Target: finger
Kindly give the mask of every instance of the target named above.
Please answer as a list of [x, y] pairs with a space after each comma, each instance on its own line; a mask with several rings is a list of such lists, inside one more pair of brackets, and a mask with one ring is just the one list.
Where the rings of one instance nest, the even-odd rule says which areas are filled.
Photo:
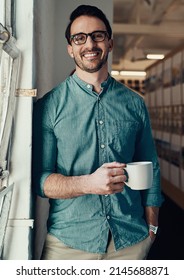
[[124, 167], [127, 165], [124, 163], [115, 162], [111, 162], [109, 163], [105, 163], [102, 165], [103, 167], [112, 168]]
[[124, 184], [125, 181], [126, 183], [127, 177], [124, 175], [118, 175], [120, 176], [116, 176], [112, 177], [111, 182], [113, 184], [118, 184], [119, 183]]
[[115, 193], [122, 192], [124, 189], [124, 183], [116, 183], [118, 184], [114, 184], [113, 187], [113, 193]]
[[124, 175], [125, 173], [123, 168], [121, 167], [122, 168], [117, 167], [119, 168], [114, 168], [111, 170], [111, 174], [109, 175], [114, 176]]

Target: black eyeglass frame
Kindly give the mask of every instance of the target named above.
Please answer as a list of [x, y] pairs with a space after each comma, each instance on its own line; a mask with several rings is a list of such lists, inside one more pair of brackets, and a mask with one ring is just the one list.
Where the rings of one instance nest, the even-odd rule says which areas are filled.
[[[70, 36], [70, 42], [72, 42], [72, 41], [77, 45], [82, 45], [86, 43], [88, 36], [90, 36], [93, 41], [96, 42], [103, 42], [107, 36], [109, 39], [109, 35], [107, 31], [101, 30], [96, 30], [90, 33], [85, 33], [81, 32], [74, 34]], [[85, 35], [85, 37], [86, 37], [84, 42], [83, 43], [79, 43], [79, 44], [75, 42], [74, 38], [76, 38], [74, 37], [78, 35]], [[104, 40], [94, 40], [93, 35], [95, 34], [93, 33], [97, 33], [99, 32], [105, 35], [103, 39]]]

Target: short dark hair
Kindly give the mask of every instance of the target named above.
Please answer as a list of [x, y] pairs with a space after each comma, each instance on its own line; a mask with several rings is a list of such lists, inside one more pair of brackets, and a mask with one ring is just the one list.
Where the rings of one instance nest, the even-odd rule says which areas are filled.
[[71, 13], [70, 17], [70, 21], [67, 27], [65, 32], [65, 36], [67, 40], [68, 44], [71, 44], [70, 38], [71, 34], [71, 26], [74, 20], [79, 17], [83, 15], [99, 18], [105, 24], [108, 34], [110, 40], [112, 35], [112, 30], [109, 21], [106, 16], [100, 9], [95, 6], [87, 5], [80, 5]]

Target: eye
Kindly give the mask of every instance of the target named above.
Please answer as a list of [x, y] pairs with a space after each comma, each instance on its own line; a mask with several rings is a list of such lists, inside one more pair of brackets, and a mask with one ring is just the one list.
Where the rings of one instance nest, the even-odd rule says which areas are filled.
[[93, 34], [94, 39], [96, 40], [100, 39], [99, 40], [104, 38], [104, 33], [98, 32], [97, 32]]
[[74, 36], [74, 38], [75, 42], [80, 43], [80, 42], [84, 42], [86, 38], [86, 35], [81, 33], [82, 34], [78, 34]]

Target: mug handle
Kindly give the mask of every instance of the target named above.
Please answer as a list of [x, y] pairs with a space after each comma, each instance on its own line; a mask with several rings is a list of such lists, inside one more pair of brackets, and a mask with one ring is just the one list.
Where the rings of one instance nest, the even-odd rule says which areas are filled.
[[129, 187], [130, 187], [128, 183], [128, 179], [129, 179], [127, 168], [126, 167], [122, 169], [125, 171], [126, 178], [127, 176], [127, 181], [123, 182]]

